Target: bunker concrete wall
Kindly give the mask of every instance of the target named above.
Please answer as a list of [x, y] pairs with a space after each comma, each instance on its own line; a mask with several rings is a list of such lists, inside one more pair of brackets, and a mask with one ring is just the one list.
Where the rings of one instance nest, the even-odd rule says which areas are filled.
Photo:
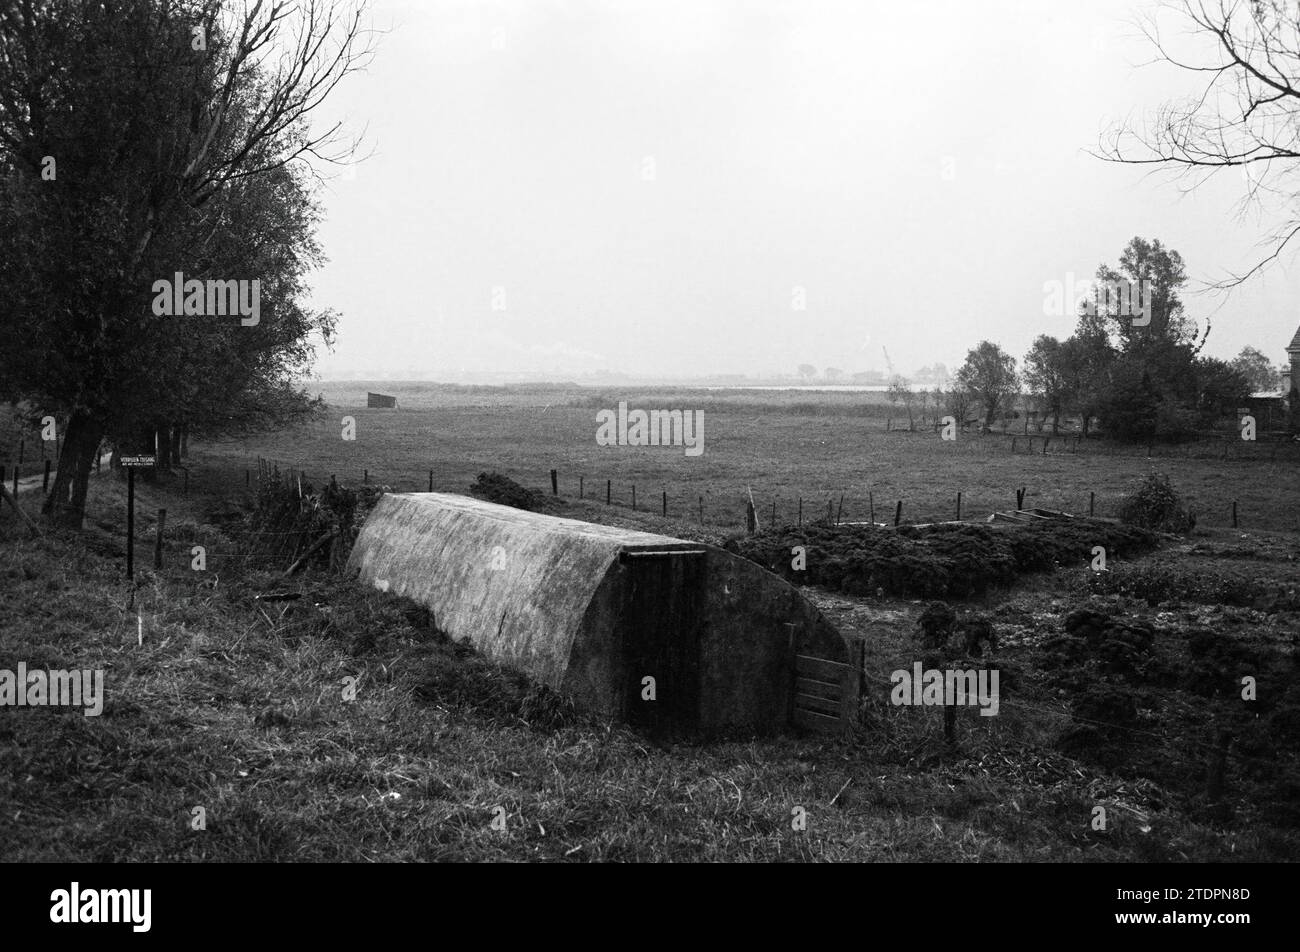
[[[349, 567], [367, 582], [430, 607], [439, 628], [456, 638], [467, 638], [486, 654], [525, 671], [557, 690], [563, 690], [576, 636], [613, 624], [613, 606], [592, 602], [611, 565], [625, 548], [670, 548], [688, 545], [676, 539], [532, 513], [453, 494], [385, 494], [365, 522], [350, 557]], [[584, 655], [585, 679], [597, 679], [605, 666], [597, 652]]]
[[468, 638], [483, 653], [533, 676], [588, 708], [619, 718], [628, 714], [629, 687], [640, 675], [626, 669], [625, 583], [629, 570], [621, 561], [622, 554], [680, 550], [705, 551], [704, 616], [699, 639], [699, 727], [708, 733], [733, 728], [779, 730], [788, 722], [791, 684], [791, 623], [800, 653], [848, 663], [847, 644], [814, 606], [787, 582], [757, 565], [721, 549], [664, 536], [537, 514], [450, 494], [385, 494], [364, 524], [348, 564], [365, 581], [430, 607], [439, 628], [455, 638]]
[[750, 561], [720, 549], [709, 550], [709, 585], [706, 591], [707, 628], [701, 642], [701, 725], [711, 731], [747, 726], [769, 730], [781, 728], [788, 719], [793, 679], [790, 624], [794, 624], [795, 649], [800, 653], [844, 663], [851, 662], [846, 642], [815, 606], [806, 600], [794, 586]]

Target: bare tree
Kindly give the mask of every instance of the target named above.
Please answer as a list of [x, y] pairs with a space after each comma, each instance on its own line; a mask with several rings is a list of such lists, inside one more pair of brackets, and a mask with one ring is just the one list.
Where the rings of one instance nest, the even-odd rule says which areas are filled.
[[[1109, 161], [1166, 168], [1180, 178], [1189, 192], [1225, 167], [1241, 167], [1246, 188], [1240, 211], [1275, 203], [1285, 210], [1286, 220], [1266, 238], [1267, 255], [1247, 271], [1211, 285], [1220, 291], [1237, 286], [1276, 259], [1300, 230], [1299, 190], [1294, 181], [1300, 157], [1300, 13], [1294, 0], [1169, 0], [1141, 21], [1140, 27], [1160, 59], [1195, 75], [1199, 88], [1185, 99], [1165, 103], [1141, 121], [1116, 123], [1103, 136], [1096, 155]], [[1174, 51], [1170, 36], [1188, 36], [1193, 49]]]
[[902, 403], [908, 415], [909, 421], [909, 431], [915, 429], [913, 411], [916, 395], [912, 390], [907, 379], [900, 376], [895, 376], [888, 385], [887, 396], [892, 405]]

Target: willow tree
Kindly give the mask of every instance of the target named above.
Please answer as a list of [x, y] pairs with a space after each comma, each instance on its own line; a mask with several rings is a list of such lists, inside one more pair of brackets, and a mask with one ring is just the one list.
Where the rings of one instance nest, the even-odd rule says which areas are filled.
[[[342, 139], [337, 126], [314, 131], [311, 116], [343, 78], [363, 65], [369, 53], [360, 7], [341, 8], [324, 0], [236, 3], [223, 0], [25, 0], [0, 6], [0, 340], [0, 399], [24, 400], [67, 419], [57, 476], [45, 507], [48, 519], [79, 527], [95, 450], [106, 435], [121, 437], [179, 411], [199, 423], [249, 423], [259, 402], [287, 414], [306, 408], [307, 400], [292, 388], [292, 374], [305, 366], [309, 335], [332, 329], [332, 315], [310, 315], [299, 302], [303, 274], [317, 258], [313, 234], [316, 218], [306, 172], [310, 161], [347, 161], [355, 144]], [[179, 272], [188, 279], [265, 280], [261, 321], [250, 327], [238, 319], [155, 314], [155, 283]]]

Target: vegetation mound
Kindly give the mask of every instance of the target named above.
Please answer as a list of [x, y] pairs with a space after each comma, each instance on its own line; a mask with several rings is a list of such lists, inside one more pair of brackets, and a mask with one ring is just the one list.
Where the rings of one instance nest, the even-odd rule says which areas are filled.
[[[968, 597], [981, 594], [993, 587], [1012, 585], [1019, 576], [1071, 564], [1088, 564], [1095, 546], [1105, 547], [1108, 558], [1131, 557], [1156, 547], [1156, 534], [1140, 528], [1087, 519], [1074, 519], [994, 528], [982, 525], [952, 524], [887, 529], [866, 525], [809, 525], [771, 530], [728, 542], [726, 547], [796, 584], [821, 585], [850, 594], [886, 594], [921, 598]], [[804, 547], [804, 560], [796, 559], [796, 547]]]
[[480, 473], [475, 482], [470, 487], [470, 493], [489, 502], [535, 512], [544, 512], [551, 508], [545, 495], [540, 491], [529, 489], [503, 475], [494, 473]]

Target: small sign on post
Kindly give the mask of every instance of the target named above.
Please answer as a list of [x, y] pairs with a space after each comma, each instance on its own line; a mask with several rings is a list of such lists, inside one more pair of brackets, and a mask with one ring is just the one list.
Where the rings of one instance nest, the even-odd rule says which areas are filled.
[[135, 490], [135, 470], [139, 468], [148, 468], [156, 466], [156, 454], [138, 455], [121, 457], [120, 463], [127, 471], [127, 560], [126, 573], [128, 582], [133, 582], [134, 555], [134, 512]]

